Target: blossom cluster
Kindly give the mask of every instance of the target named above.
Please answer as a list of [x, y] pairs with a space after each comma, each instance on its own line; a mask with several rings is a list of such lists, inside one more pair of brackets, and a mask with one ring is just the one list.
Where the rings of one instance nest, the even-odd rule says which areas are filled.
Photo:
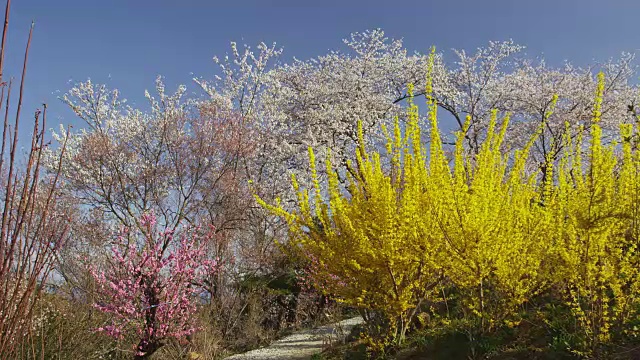
[[147, 344], [159, 344], [168, 338], [181, 339], [193, 333], [197, 327], [192, 322], [192, 316], [196, 310], [197, 302], [204, 291], [198, 285], [203, 279], [216, 273], [219, 269], [217, 261], [207, 258], [206, 245], [212, 234], [199, 235], [197, 230], [189, 231], [175, 240], [173, 230], [157, 231], [156, 216], [150, 214], [141, 216], [140, 221], [143, 230], [131, 232], [124, 228], [118, 239], [118, 245], [113, 246], [110, 258], [111, 265], [105, 270], [91, 269], [91, 273], [99, 287], [100, 300], [94, 306], [104, 313], [111, 314], [111, 322], [97, 330], [119, 339], [128, 334], [135, 334], [140, 340], [138, 351], [144, 352]]

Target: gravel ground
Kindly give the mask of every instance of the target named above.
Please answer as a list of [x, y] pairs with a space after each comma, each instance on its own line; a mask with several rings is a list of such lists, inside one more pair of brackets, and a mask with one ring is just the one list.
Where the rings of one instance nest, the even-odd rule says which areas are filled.
[[228, 357], [225, 359], [234, 360], [274, 360], [278, 359], [287, 360], [307, 359], [313, 355], [320, 353], [329, 345], [333, 342], [343, 339], [355, 325], [362, 323], [362, 317], [355, 317], [336, 323], [313, 329], [301, 331], [276, 341], [267, 347]]

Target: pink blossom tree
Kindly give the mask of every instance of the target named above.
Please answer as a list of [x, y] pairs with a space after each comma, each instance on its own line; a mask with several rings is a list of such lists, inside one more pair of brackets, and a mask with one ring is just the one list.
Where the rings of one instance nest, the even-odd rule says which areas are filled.
[[214, 235], [214, 228], [206, 231], [196, 228], [184, 232], [179, 238], [175, 238], [172, 230], [159, 231], [154, 214], [140, 216], [139, 225], [132, 233], [126, 227], [120, 233], [117, 244], [113, 246], [108, 260], [110, 264], [103, 272], [93, 268], [89, 270], [99, 286], [100, 300], [95, 303], [95, 307], [105, 313], [111, 315], [110, 324], [96, 329], [118, 339], [123, 339], [125, 335], [136, 335], [137, 341], [134, 359], [145, 359], [162, 347], [169, 338], [181, 340], [195, 332], [197, 328], [192, 321], [199, 297], [204, 293], [202, 286], [204, 281], [218, 271], [218, 261], [206, 258], [206, 247]]

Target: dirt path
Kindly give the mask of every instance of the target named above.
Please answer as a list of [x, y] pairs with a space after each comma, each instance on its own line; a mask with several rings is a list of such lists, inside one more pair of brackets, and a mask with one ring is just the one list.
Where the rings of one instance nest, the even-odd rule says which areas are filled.
[[362, 323], [362, 317], [354, 317], [356, 318], [347, 319], [337, 323], [295, 333], [282, 339], [276, 341], [267, 347], [232, 356], [227, 358], [229, 360], [270, 360], [283, 359], [281, 360], [307, 359], [313, 355], [320, 353], [331, 343], [341, 339], [348, 334], [355, 325]]

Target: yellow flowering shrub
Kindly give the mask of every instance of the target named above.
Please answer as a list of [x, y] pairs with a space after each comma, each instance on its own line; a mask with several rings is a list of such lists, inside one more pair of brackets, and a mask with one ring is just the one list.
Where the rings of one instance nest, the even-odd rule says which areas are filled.
[[[538, 206], [535, 179], [523, 171], [528, 149], [517, 151], [514, 158], [502, 151], [502, 142], [509, 121], [505, 119], [500, 130], [496, 132], [497, 112], [493, 116], [484, 144], [476, 158], [464, 154], [462, 133], [458, 135], [453, 164], [445, 157], [437, 121], [437, 107], [431, 96], [428, 84], [430, 139], [428, 149], [422, 145], [417, 107], [410, 102], [404, 136], [398, 119], [391, 135], [385, 127], [387, 158], [375, 151], [368, 152], [361, 144], [356, 153], [356, 163], [348, 167], [346, 191], [342, 191], [337, 174], [328, 155], [326, 163], [327, 197], [323, 195], [316, 167], [313, 150], [309, 149], [314, 195], [310, 196], [308, 190], [300, 190], [294, 178], [293, 183], [299, 194], [296, 212], [288, 212], [278, 205], [270, 206], [257, 199], [265, 206], [288, 220], [291, 232], [291, 243], [313, 262], [313, 282], [346, 304], [382, 312], [391, 322], [391, 330], [396, 340], [401, 340], [418, 308], [424, 300], [437, 301], [433, 294], [444, 278], [468, 292], [465, 304], [471, 316], [480, 318], [483, 328], [506, 319], [514, 308], [540, 289], [544, 282], [538, 272], [547, 247], [546, 243], [535, 241], [544, 235], [548, 220], [544, 209]], [[360, 144], [364, 143], [359, 127]]]
[[557, 179], [549, 206], [553, 221], [553, 230], [546, 240], [553, 243], [558, 261], [554, 280], [565, 288], [566, 300], [577, 321], [581, 343], [575, 345], [574, 352], [582, 355], [600, 357], [601, 345], [610, 342], [613, 329], [633, 336], [633, 329], [624, 325], [637, 318], [640, 261], [637, 247], [640, 233], [639, 214], [640, 152], [632, 146], [633, 124], [623, 124], [620, 133], [622, 153], [617, 153], [620, 141], [604, 146], [602, 130], [599, 125], [604, 84], [604, 74], [599, 74], [592, 126], [588, 133], [589, 141], [586, 146], [582, 134], [573, 139], [566, 133], [564, 141], [565, 150], [557, 170]]
[[[389, 137], [387, 147], [391, 157], [390, 169], [386, 171], [381, 155], [376, 152], [367, 152], [362, 145], [357, 150], [356, 161], [347, 173], [347, 193], [343, 193], [338, 178], [330, 160], [326, 161], [328, 199], [323, 198], [316, 168], [313, 150], [309, 149], [314, 195], [312, 199], [307, 190], [300, 190], [294, 177], [294, 187], [300, 191], [296, 213], [287, 213], [282, 207], [263, 204], [289, 221], [291, 236], [290, 240], [312, 263], [311, 279], [315, 285], [344, 303], [356, 307], [379, 311], [390, 321], [392, 339], [401, 340], [421, 302], [426, 300], [442, 279], [446, 255], [445, 246], [428, 211], [424, 211], [430, 195], [424, 190], [429, 186], [417, 120], [417, 110], [413, 108], [404, 138], [401, 134], [400, 125], [396, 120], [394, 135]], [[359, 126], [359, 135], [362, 143], [362, 128]]]
[[538, 191], [535, 174], [526, 174], [524, 167], [530, 144], [524, 149], [513, 152], [503, 151], [501, 146], [508, 123], [508, 116], [503, 121], [500, 130], [496, 131], [497, 114], [494, 110], [484, 143], [474, 160], [463, 154], [462, 135], [458, 136], [451, 177], [447, 176], [449, 169], [443, 164], [443, 174], [431, 180], [433, 188], [431, 200], [435, 209], [433, 219], [438, 225], [437, 234], [445, 240], [448, 261], [446, 274], [448, 278], [463, 294], [463, 304], [470, 318], [476, 317], [480, 334], [510, 321], [518, 306], [543, 289], [548, 282], [543, 263], [550, 249], [550, 244], [543, 240], [549, 229], [550, 215], [543, 205], [545, 193]]
[[[467, 327], [466, 332], [472, 342], [498, 328], [518, 326], [524, 303], [546, 291], [561, 305], [569, 308], [575, 324], [573, 329], [580, 341], [568, 345], [574, 353], [588, 357], [601, 356], [601, 347], [611, 341], [612, 328], [628, 337], [636, 336], [634, 327], [626, 325], [638, 321], [640, 260], [637, 247], [640, 233], [640, 152], [631, 140], [635, 137], [633, 125], [622, 125], [620, 141], [605, 146], [599, 122], [605, 77], [599, 75], [593, 121], [586, 143], [584, 130], [572, 136], [567, 125], [560, 160], [555, 164], [549, 156], [543, 172], [527, 172], [525, 164], [535, 137], [522, 149], [506, 149], [503, 141], [509, 124], [509, 115], [499, 122], [497, 110], [493, 112], [479, 151], [471, 154], [463, 145], [469, 121], [457, 137], [451, 156], [446, 156], [437, 122], [437, 105], [431, 95], [431, 80], [427, 81], [429, 145], [423, 145], [417, 107], [411, 101], [404, 130], [397, 118], [393, 130], [382, 128], [387, 137], [386, 154], [365, 150], [362, 127], [358, 127], [359, 141], [354, 163], [349, 163], [346, 169], [334, 169], [329, 153], [325, 162], [326, 184], [320, 182], [313, 149], [309, 149], [312, 186], [305, 190], [292, 178], [299, 197], [293, 212], [257, 199], [264, 206], [287, 220], [290, 228], [290, 245], [311, 263], [309, 277], [316, 286], [346, 304], [382, 314], [387, 321], [389, 340], [402, 341], [411, 322], [426, 301], [430, 306], [441, 300], [443, 287], [455, 288]], [[339, 171], [343, 171], [345, 183], [340, 182]]]

